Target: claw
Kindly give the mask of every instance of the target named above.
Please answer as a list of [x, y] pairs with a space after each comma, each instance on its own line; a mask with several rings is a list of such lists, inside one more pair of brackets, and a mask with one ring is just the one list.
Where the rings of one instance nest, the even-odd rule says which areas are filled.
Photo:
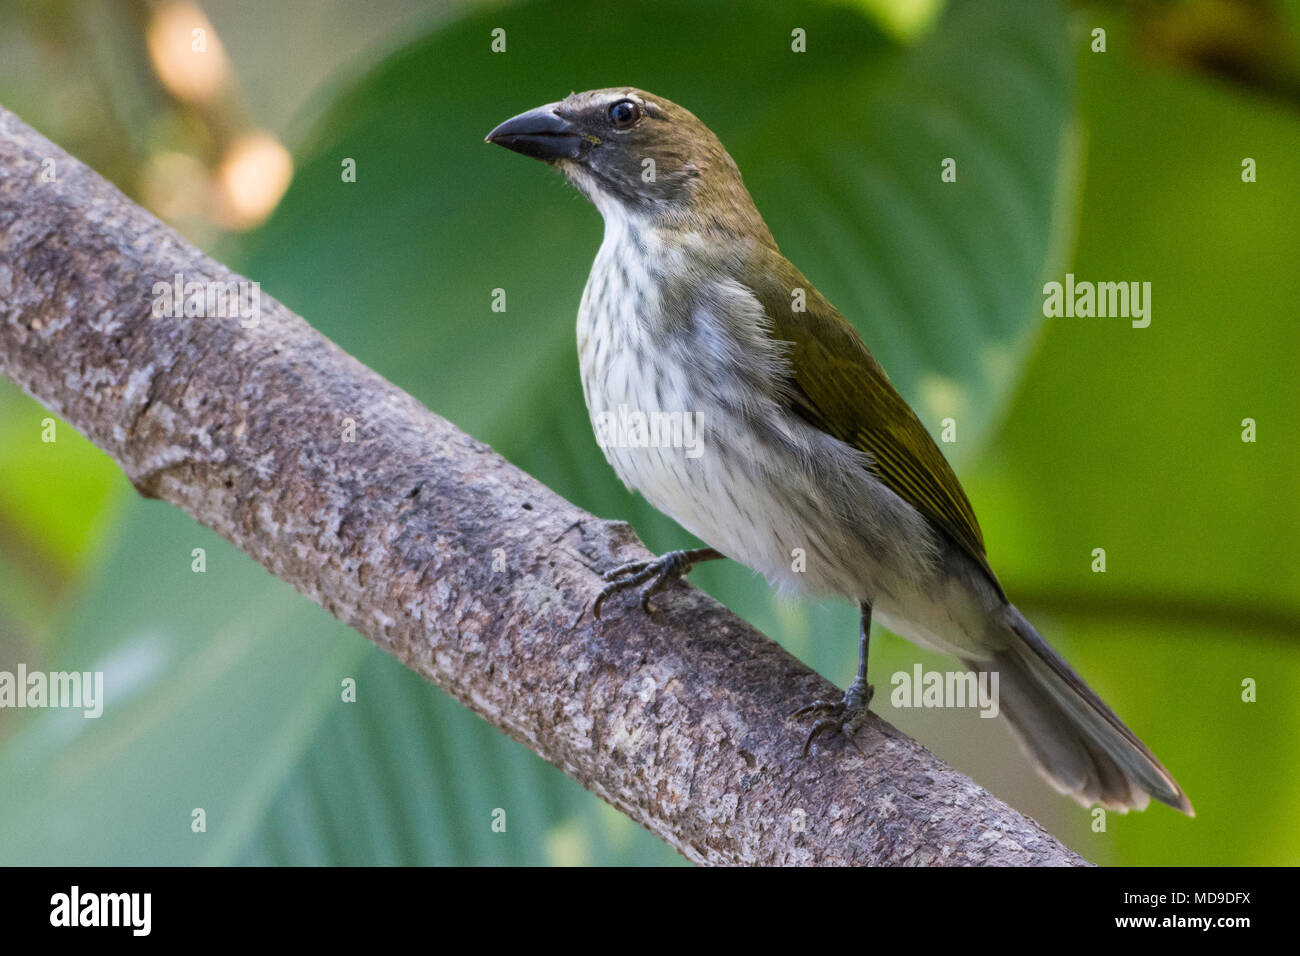
[[791, 719], [796, 719], [817, 710], [827, 710], [832, 712], [832, 716], [817, 722], [811, 729], [802, 748], [802, 758], [807, 758], [813, 739], [825, 732], [845, 732], [851, 742], [854, 734], [866, 721], [869, 715], [868, 707], [875, 687], [855, 679], [840, 700], [818, 699], [794, 712]]
[[805, 741], [801, 755], [803, 759], [807, 758], [811, 744], [816, 737], [823, 732], [832, 731], [839, 732], [843, 726], [841, 720], [827, 719], [818, 722], [812, 727]]
[[650, 582], [640, 593], [640, 605], [647, 614], [654, 614], [649, 602], [651, 597], [661, 591], [665, 586], [688, 572], [694, 563], [685, 551], [673, 551], [648, 561], [629, 562], [604, 572], [602, 577], [609, 582], [596, 597], [592, 608], [594, 617], [600, 620], [600, 609], [607, 598], [616, 592]]

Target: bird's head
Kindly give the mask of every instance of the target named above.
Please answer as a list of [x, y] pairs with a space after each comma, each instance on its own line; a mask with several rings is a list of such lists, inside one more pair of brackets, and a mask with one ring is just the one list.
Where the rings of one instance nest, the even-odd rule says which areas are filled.
[[608, 219], [613, 215], [676, 221], [702, 219], [740, 230], [754, 230], [766, 234], [736, 166], [713, 132], [688, 110], [661, 97], [629, 86], [577, 93], [513, 117], [492, 130], [485, 140], [556, 166]]

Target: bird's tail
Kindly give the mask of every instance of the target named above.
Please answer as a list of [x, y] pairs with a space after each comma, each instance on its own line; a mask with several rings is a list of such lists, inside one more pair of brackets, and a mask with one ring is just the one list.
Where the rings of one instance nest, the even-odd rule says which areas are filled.
[[1122, 812], [1145, 809], [1152, 797], [1190, 816], [1194, 815], [1192, 806], [1174, 778], [1140, 740], [1050, 646], [1014, 606], [1006, 604], [999, 622], [1001, 647], [990, 659], [965, 662], [972, 670], [998, 672], [999, 706], [1018, 742], [1047, 781], [1085, 806], [1096, 804]]

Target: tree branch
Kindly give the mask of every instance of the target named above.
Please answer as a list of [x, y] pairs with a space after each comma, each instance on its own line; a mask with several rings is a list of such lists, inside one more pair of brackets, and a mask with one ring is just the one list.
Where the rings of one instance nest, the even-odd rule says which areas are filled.
[[[340, 350], [279, 303], [262, 295], [258, 325], [245, 329], [237, 318], [152, 318], [155, 283], [240, 281], [8, 112], [0, 108], [0, 370], [112, 456], [142, 493], [176, 504], [392, 655], [698, 862], [786, 864], [1085, 864], [1048, 834], [878, 718], [857, 735], [865, 757], [842, 740], [800, 760], [803, 728], [788, 719], [797, 704], [836, 693], [830, 684], [705, 595], [680, 583], [662, 593], [653, 619], [620, 597], [606, 607], [604, 624], [582, 613], [602, 583], [594, 569], [647, 555], [626, 524], [598, 520], [568, 503]], [[505, 571], [493, 571], [495, 549], [505, 554]], [[356, 441], [343, 440], [347, 420], [355, 422]]]

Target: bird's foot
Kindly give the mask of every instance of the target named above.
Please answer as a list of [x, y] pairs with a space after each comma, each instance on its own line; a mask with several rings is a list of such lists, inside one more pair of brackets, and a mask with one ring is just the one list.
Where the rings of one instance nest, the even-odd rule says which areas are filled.
[[632, 562], [610, 569], [601, 576], [609, 582], [597, 596], [592, 608], [594, 617], [599, 619], [601, 606], [607, 598], [617, 592], [645, 584], [640, 593], [640, 605], [646, 613], [653, 613], [648, 600], [670, 583], [686, 574], [695, 562], [690, 552], [679, 550], [668, 552], [652, 560]]
[[798, 718], [815, 711], [829, 711], [831, 716], [816, 723], [811, 729], [803, 747], [802, 756], [806, 758], [812, 741], [820, 734], [826, 732], [843, 732], [852, 740], [853, 736], [869, 718], [869, 704], [875, 691], [873, 685], [867, 684], [863, 678], [857, 678], [852, 683], [839, 700], [819, 699], [799, 709], [791, 717]]

